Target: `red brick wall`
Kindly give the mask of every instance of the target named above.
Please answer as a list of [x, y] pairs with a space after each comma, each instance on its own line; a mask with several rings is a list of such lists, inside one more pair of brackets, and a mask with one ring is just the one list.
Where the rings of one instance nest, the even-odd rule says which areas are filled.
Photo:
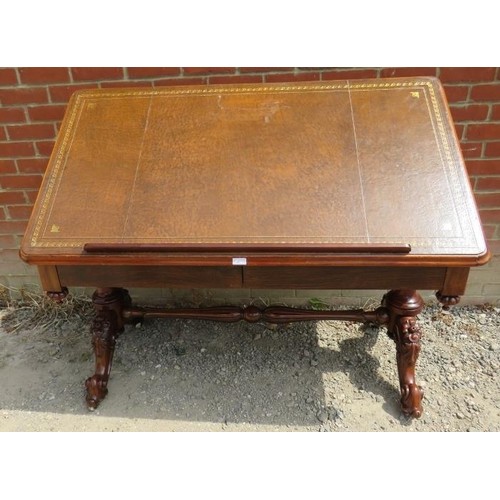
[[[451, 109], [491, 250], [497, 257], [500, 253], [500, 68], [242, 68], [108, 68], [0, 68], [0, 283], [18, 284], [26, 276], [32, 276], [34, 272], [17, 259], [17, 250], [53, 146], [55, 137], [70, 95], [77, 89], [101, 87], [136, 86], [153, 87], [169, 85], [306, 81], [404, 76], [438, 76], [444, 85]], [[476, 295], [484, 294], [484, 290], [500, 290], [500, 278], [483, 272], [483, 287], [476, 287]]]

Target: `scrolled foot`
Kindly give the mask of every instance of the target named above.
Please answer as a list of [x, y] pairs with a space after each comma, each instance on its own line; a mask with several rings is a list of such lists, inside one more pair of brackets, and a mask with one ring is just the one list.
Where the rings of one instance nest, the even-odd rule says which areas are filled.
[[415, 384], [411, 384], [407, 385], [401, 386], [401, 407], [402, 411], [406, 416], [415, 418], [419, 418], [422, 416], [423, 410], [421, 402], [423, 398], [423, 391], [421, 387]]
[[95, 375], [88, 378], [85, 383], [86, 391], [86, 401], [88, 409], [92, 411], [96, 409], [99, 404], [106, 396], [108, 392], [107, 385], [107, 380], [104, 380], [100, 375]]

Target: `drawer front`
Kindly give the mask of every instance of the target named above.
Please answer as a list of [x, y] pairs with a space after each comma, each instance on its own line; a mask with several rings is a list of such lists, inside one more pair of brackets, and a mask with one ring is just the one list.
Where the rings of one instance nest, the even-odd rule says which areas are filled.
[[194, 266], [190, 267], [178, 266], [167, 267], [153, 266], [58, 266], [57, 270], [62, 286], [116, 287], [175, 288], [240, 288], [242, 284], [242, 273], [240, 267], [212, 267]]
[[366, 268], [346, 267], [250, 267], [174, 266], [170, 267], [152, 266], [88, 266], [58, 266], [57, 269], [62, 286], [114, 287], [189, 288], [240, 288], [279, 289], [376, 289], [410, 288], [415, 289], [440, 289], [445, 282], [446, 268], [378, 267]]
[[243, 269], [243, 284], [244, 288], [309, 289], [386, 289], [402, 288], [423, 289], [439, 289], [443, 284], [447, 268], [375, 267], [367, 268], [351, 267], [249, 267]]

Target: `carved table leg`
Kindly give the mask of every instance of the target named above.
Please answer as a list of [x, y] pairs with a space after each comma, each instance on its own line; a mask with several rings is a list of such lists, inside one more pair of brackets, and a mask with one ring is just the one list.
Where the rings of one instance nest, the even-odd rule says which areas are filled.
[[415, 382], [415, 366], [420, 350], [421, 331], [416, 322], [417, 316], [423, 309], [423, 301], [420, 295], [414, 290], [393, 290], [384, 296], [383, 303], [389, 313], [388, 335], [396, 342], [398, 372], [401, 391], [401, 405], [403, 413], [408, 416], [419, 418], [423, 411], [421, 403], [424, 391]]
[[92, 337], [92, 343], [95, 355], [95, 374], [86, 380], [85, 386], [87, 391], [86, 400], [89, 409], [93, 411], [105, 397], [108, 391], [107, 386], [110, 374], [116, 338], [125, 329], [122, 314], [123, 308], [130, 305], [130, 298], [126, 290], [118, 288], [98, 288], [92, 298], [97, 315], [93, 322], [91, 329]]

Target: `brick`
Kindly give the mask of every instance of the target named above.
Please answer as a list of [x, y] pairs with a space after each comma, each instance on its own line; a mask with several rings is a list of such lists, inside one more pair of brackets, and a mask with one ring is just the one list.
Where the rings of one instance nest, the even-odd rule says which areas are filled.
[[0, 238], [0, 248], [5, 249], [13, 248], [17, 248], [17, 244], [14, 236], [12, 235], [1, 235]]
[[16, 125], [8, 126], [8, 131], [10, 138], [15, 140], [32, 139], [50, 139], [54, 137], [54, 126], [51, 124], [25, 124], [23, 125]]
[[490, 239], [493, 238], [494, 235], [497, 227], [497, 225], [489, 224], [484, 224], [482, 225], [483, 233], [486, 239]]
[[483, 295], [487, 295], [485, 296], [491, 295], [496, 297], [500, 296], [500, 284], [485, 284], [483, 288]]
[[206, 83], [206, 78], [181, 78], [179, 79], [173, 78], [167, 79], [157, 80], [153, 81], [154, 87], [165, 86], [170, 86], [193, 85], [202, 85]]
[[0, 108], [0, 123], [6, 123], [4, 124], [13, 123], [25, 122], [26, 120], [25, 114], [23, 108], [8, 107], [6, 108]]
[[1, 126], [0, 127], [0, 141], [6, 140], [7, 138], [5, 127]]
[[492, 223], [496, 223], [496, 224], [500, 223], [500, 209], [480, 209], [479, 211], [480, 217], [484, 225], [485, 224]]
[[96, 83], [92, 84], [83, 84], [67, 85], [63, 85], [51, 86], [49, 89], [50, 98], [53, 103], [67, 103], [69, 100], [72, 94], [78, 90], [97, 88], [99, 84]]
[[381, 71], [381, 77], [413, 77], [432, 76], [436, 76], [437, 72], [437, 68], [421, 67], [416, 68], [402, 67], [396, 68], [383, 68]]
[[457, 136], [459, 140], [462, 140], [464, 133], [465, 126], [460, 124], [455, 123], [454, 126], [456, 133]]
[[18, 83], [17, 78], [16, 72], [15, 72], [14, 68], [0, 68], [0, 86], [7, 85], [15, 85]]
[[36, 146], [39, 153], [41, 155], [49, 157], [52, 153], [55, 143], [55, 141], [39, 141], [41, 142], [36, 142]]
[[[318, 290], [312, 289], [306, 289], [302, 290], [295, 290], [295, 297], [303, 297], [308, 299], [312, 299], [316, 298], [320, 299], [324, 298], [339, 297], [342, 295], [342, 291], [338, 289], [336, 290], [328, 290], [322, 289]], [[252, 295], [257, 297], [266, 295], [266, 290], [256, 290], [252, 289]], [[280, 295], [283, 296], [290, 295], [291, 291], [289, 289], [288, 291], [282, 290]]]
[[[482, 284], [479, 286], [471, 286], [467, 285], [467, 288], [464, 295], [461, 298], [460, 303], [460, 307], [468, 305], [475, 306], [481, 306], [485, 304], [488, 300], [487, 298], [481, 295]], [[471, 288], [471, 292], [469, 292], [469, 288]]]
[[[18, 262], [12, 263], [8, 266], [7, 272], [5, 273], [7, 286], [14, 288], [18, 290], [22, 288], [26, 288], [27, 277], [30, 283], [33, 279], [36, 283], [38, 279], [36, 276], [36, 266], [30, 266], [19, 260]], [[14, 296], [18, 298], [21, 298], [19, 294], [16, 295], [17, 292], [11, 291], [11, 296]], [[36, 290], [40, 290], [37, 287]], [[33, 278], [30, 279], [31, 275]]]
[[15, 161], [10, 159], [0, 159], [0, 174], [7, 174], [16, 173], [17, 171]]
[[208, 67], [191, 67], [187, 68], [183, 68], [183, 73], [186, 75], [207, 75], [218, 74], [235, 73], [236, 68], [232, 67], [216, 67], [212, 68]]
[[[471, 275], [470, 274], [469, 281], [467, 284], [465, 296], [467, 297], [470, 296], [480, 296], [483, 285], [482, 283], [471, 283]], [[460, 302], [461, 306], [463, 303], [463, 296]]]
[[0, 220], [5, 220], [6, 218], [6, 214], [5, 210], [1, 205], [0, 208]]
[[123, 68], [109, 67], [80, 67], [78, 68], [71, 68], [71, 71], [74, 81], [96, 80], [113, 79], [123, 79], [124, 75], [123, 72]]
[[481, 177], [476, 180], [475, 191], [500, 191], [500, 171], [498, 171], [499, 176], [495, 177]]
[[292, 67], [240, 67], [242, 68], [238, 68], [240, 73], [260, 73], [281, 72], [293, 72], [294, 68]]
[[500, 207], [500, 193], [475, 193], [475, 197], [479, 208], [495, 208]]
[[33, 206], [19, 205], [17, 206], [8, 206], [8, 211], [12, 220], [28, 220], [31, 214]]
[[5, 191], [0, 193], [0, 205], [25, 204], [25, 199], [24, 195], [22, 191]]
[[484, 124], [469, 124], [467, 132], [467, 139], [474, 140], [500, 140], [500, 123], [497, 124], [493, 123], [486, 123]]
[[324, 80], [353, 79], [357, 79], [374, 78], [378, 76], [378, 71], [374, 69], [354, 69], [350, 70], [345, 70], [327, 71], [321, 73], [321, 79]]
[[311, 66], [313, 67], [300, 67], [292, 68], [293, 71], [298, 71], [296, 72], [305, 71], [312, 72], [321, 71], [321, 72], [329, 70], [332, 71], [340, 71], [345, 70], [356, 69], [358, 68], [347, 68], [349, 67], [341, 68], [321, 67], [317, 67]]
[[496, 175], [500, 174], [500, 160], [496, 160], [480, 159], [477, 160], [467, 160], [466, 165], [469, 175]]
[[100, 83], [100, 88], [121, 88], [142, 87], [146, 87], [150, 88], [154, 85], [152, 81], [132, 81], [128, 80], [126, 81], [104, 82]]
[[488, 105], [484, 105], [472, 104], [474, 105], [458, 106], [450, 106], [450, 110], [454, 121], [456, 122], [467, 121], [480, 121], [486, 119], [489, 111]]
[[19, 250], [17, 249], [2, 249], [1, 253], [1, 257], [4, 262], [16, 262], [20, 261]]
[[264, 76], [266, 82], [285, 82], [308, 81], [319, 81], [320, 77], [319, 71], [314, 73], [300, 73], [294, 74], [290, 73], [290, 74], [285, 73], [281, 74], [272, 74]]
[[156, 77], [175, 76], [179, 76], [181, 72], [181, 68], [171, 67], [132, 67], [127, 69], [128, 76], [132, 79], [137, 78], [151, 78]]
[[457, 86], [443, 85], [447, 100], [450, 103], [455, 102], [466, 101], [468, 96], [469, 88], [468, 86]]
[[18, 159], [17, 162], [18, 171], [21, 173], [44, 173], [46, 169], [48, 162], [48, 158], [31, 158], [29, 159]]
[[483, 143], [481, 142], [464, 142], [460, 144], [462, 152], [464, 158], [473, 158], [481, 156], [482, 149]]
[[0, 157], [11, 157], [30, 156], [34, 156], [34, 150], [32, 142], [14, 142], [10, 141], [5, 143], [0, 143]]
[[[360, 298], [351, 296], [347, 297], [331, 297], [331, 306], [334, 308], [347, 306], [349, 308], [359, 308], [365, 304], [367, 300], [371, 300], [375, 299], [374, 291], [370, 290], [370, 295]], [[422, 294], [422, 290], [418, 290], [421, 292]], [[308, 305], [306, 302], [304, 305]], [[380, 295], [377, 299], [379, 300]]]
[[488, 81], [493, 80], [495, 76], [496, 68], [478, 67], [460, 67], [456, 68], [452, 67], [441, 67], [439, 77], [442, 82], [451, 82], [474, 81]]
[[0, 89], [0, 103], [4, 106], [20, 104], [40, 103], [44, 103], [48, 102], [47, 89], [45, 88], [18, 88]]
[[500, 120], [500, 104], [497, 104], [492, 107], [491, 121], [492, 120]]
[[70, 81], [68, 68], [60, 67], [30, 67], [26, 68], [19, 68], [19, 72], [21, 83], [26, 84], [60, 83], [65, 83]]
[[66, 108], [66, 105], [46, 105], [48, 106], [28, 107], [28, 113], [31, 121], [41, 122], [52, 121], [59, 121], [63, 119]]
[[34, 204], [37, 198], [38, 194], [38, 189], [34, 189], [36, 190], [25, 190], [26, 197], [27, 197], [30, 204]]
[[226, 76], [211, 76], [207, 79], [209, 84], [220, 84], [243, 83], [241, 84], [248, 83], [261, 83], [263, 79], [262, 75], [228, 75]]
[[12, 189], [35, 188], [39, 189], [42, 179], [42, 175], [7, 175], [0, 178], [0, 186], [4, 189]]
[[471, 99], [477, 101], [500, 101], [500, 82], [492, 84], [476, 85], [472, 87], [471, 95]]
[[485, 151], [484, 155], [487, 157], [500, 157], [500, 141], [496, 141], [498, 142], [493, 142], [485, 144]]
[[10, 235], [15, 234], [23, 234], [25, 231], [27, 225], [27, 221], [0, 221], [0, 234], [6, 234]]
[[[500, 255], [500, 240], [489, 240], [488, 243], [488, 247], [492, 255]], [[498, 295], [493, 299], [498, 302]]]

